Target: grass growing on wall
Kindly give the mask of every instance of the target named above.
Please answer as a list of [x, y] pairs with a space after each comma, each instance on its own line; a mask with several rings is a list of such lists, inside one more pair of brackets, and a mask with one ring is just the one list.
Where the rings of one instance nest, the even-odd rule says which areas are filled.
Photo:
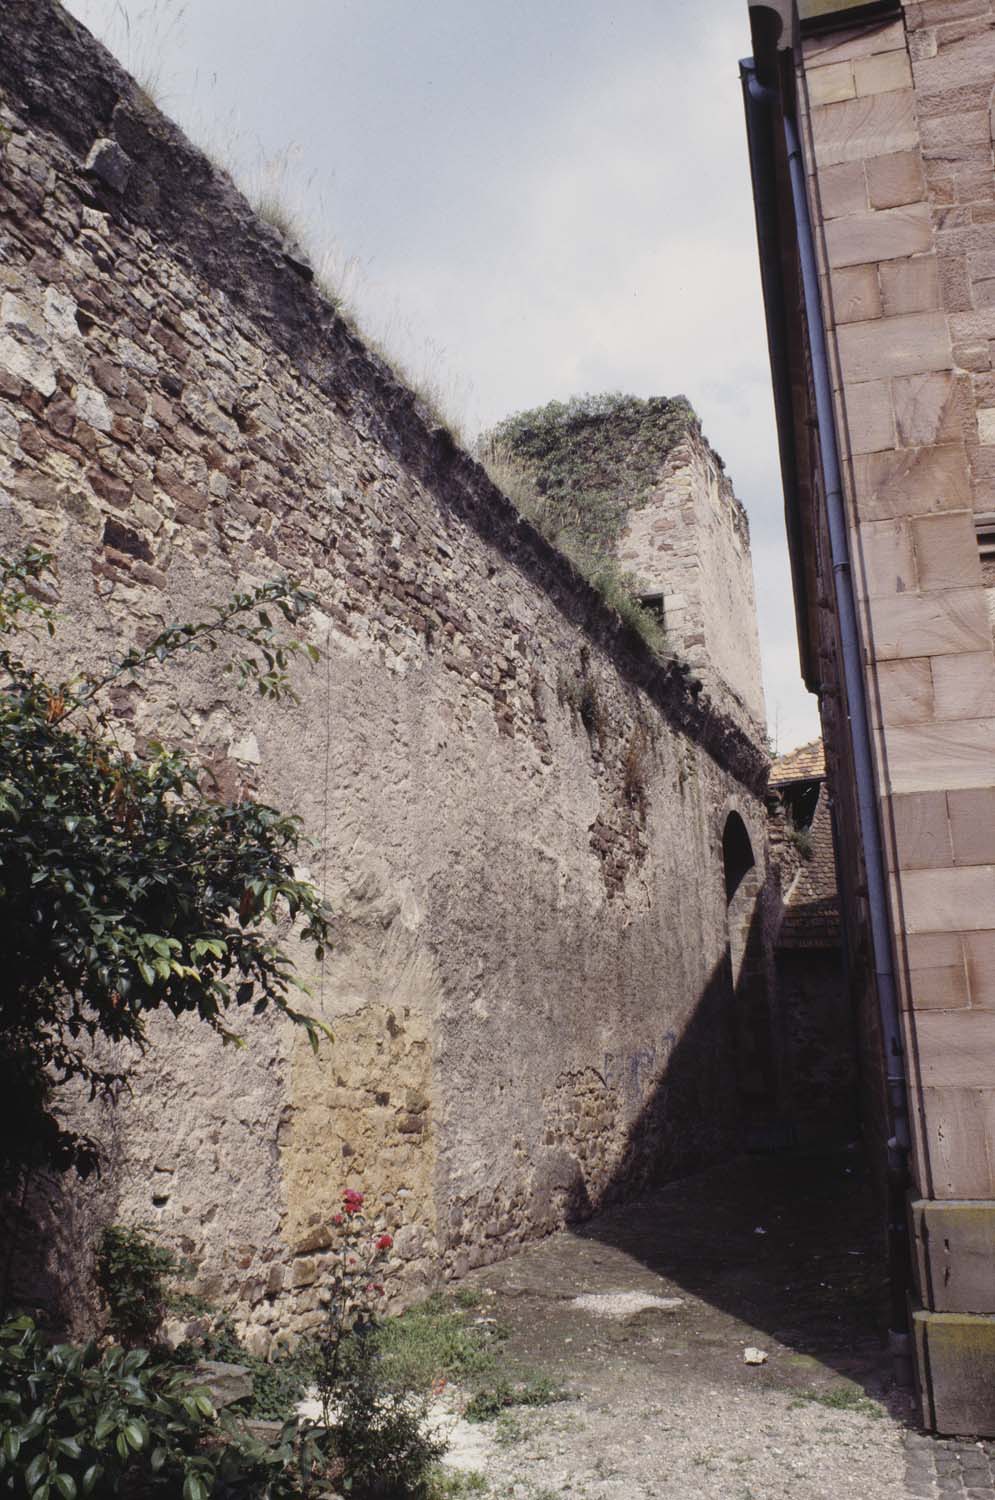
[[[638, 580], [621, 569], [614, 555], [630, 509], [643, 504], [668, 452], [698, 419], [684, 397], [649, 399], [610, 394], [575, 398], [510, 417], [482, 439], [476, 453], [496, 484], [659, 656], [668, 654], [665, 634], [658, 618], [640, 604]], [[280, 235], [288, 248], [311, 263], [316, 287], [351, 328], [418, 398], [430, 423], [446, 430], [458, 445], [469, 446], [463, 415], [470, 389], [453, 374], [445, 351], [431, 338], [418, 339], [396, 303], [371, 326], [355, 312], [357, 290], [365, 278], [356, 258], [343, 255], [330, 232], [321, 228], [323, 210], [313, 171], [305, 169], [301, 148], [291, 145], [273, 153], [246, 151], [239, 120], [210, 117], [186, 125], [214, 166], [231, 177], [260, 217]], [[135, 75], [146, 108], [169, 107], [160, 72], [161, 42], [183, 22], [184, 0], [151, 0], [133, 33], [128, 0], [117, 0], [104, 38]]]

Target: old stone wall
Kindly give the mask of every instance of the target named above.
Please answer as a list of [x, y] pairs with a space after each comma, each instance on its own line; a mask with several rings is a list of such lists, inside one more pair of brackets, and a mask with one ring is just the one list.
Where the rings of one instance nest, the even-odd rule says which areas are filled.
[[191, 1257], [203, 1290], [229, 1301], [259, 1348], [316, 1318], [331, 1216], [346, 1185], [362, 1187], [394, 1233], [406, 1293], [495, 1257], [602, 1200], [722, 1154], [737, 1138], [737, 1062], [728, 977], [721, 835], [730, 808], [740, 813], [763, 869], [765, 756], [758, 743], [646, 648], [512, 508], [312, 286], [309, 270], [57, 4], [10, 0], [0, 16], [0, 214], [0, 533], [5, 551], [39, 542], [57, 555], [60, 626], [52, 664], [102, 663], [171, 620], [199, 618], [236, 588], [292, 573], [318, 594], [307, 631], [322, 659], [299, 677], [300, 704], [276, 706], [241, 695], [202, 657], [115, 695], [116, 730], [126, 746], [154, 733], [208, 760], [226, 794], [253, 793], [302, 816], [315, 842], [311, 871], [336, 913], [335, 941], [322, 966], [304, 974], [336, 1039], [314, 1056], [288, 1025], [263, 1020], [238, 1054], [193, 1025], [157, 1024], [131, 1099], [101, 1118], [109, 1165], [97, 1189], [41, 1184], [35, 1213], [51, 1216], [45, 1250], [53, 1283], [85, 1290], [86, 1249], [101, 1219], [148, 1221]]
[[665, 630], [672, 645], [700, 676], [710, 694], [754, 733], [762, 731], [766, 719], [747, 516], [719, 460], [698, 432], [692, 432], [668, 454], [660, 479], [642, 507], [632, 510], [619, 553], [623, 566], [638, 577], [648, 593], [662, 593]]

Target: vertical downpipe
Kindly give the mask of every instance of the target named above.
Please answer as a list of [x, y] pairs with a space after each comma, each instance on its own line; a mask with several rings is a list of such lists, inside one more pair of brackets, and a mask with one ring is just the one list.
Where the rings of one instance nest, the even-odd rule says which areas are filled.
[[910, 1367], [907, 1297], [911, 1279], [907, 1223], [908, 1155], [910, 1143], [907, 1082], [887, 896], [887, 882], [879, 819], [858, 615], [855, 600], [830, 371], [821, 306], [818, 270], [807, 197], [804, 162], [795, 122], [785, 114], [784, 126], [811, 359], [818, 435], [824, 483], [849, 728], [856, 783], [857, 804], [867, 881], [868, 903], [876, 983], [885, 1057], [890, 1137], [888, 1143], [888, 1239], [891, 1292], [890, 1340], [896, 1376], [903, 1384], [909, 1383]]

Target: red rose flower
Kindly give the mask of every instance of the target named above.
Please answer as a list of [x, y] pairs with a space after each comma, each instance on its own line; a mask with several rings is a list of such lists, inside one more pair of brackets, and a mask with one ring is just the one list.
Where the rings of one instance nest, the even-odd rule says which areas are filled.
[[376, 1250], [387, 1250], [393, 1247], [393, 1237], [388, 1233], [384, 1233], [376, 1240]]
[[336, 1213], [332, 1218], [332, 1223], [337, 1226], [341, 1226], [344, 1221], [344, 1217], [342, 1213]]
[[359, 1211], [362, 1207], [364, 1199], [363, 1194], [355, 1190], [349, 1189], [343, 1193], [343, 1202], [346, 1213], [352, 1215]]

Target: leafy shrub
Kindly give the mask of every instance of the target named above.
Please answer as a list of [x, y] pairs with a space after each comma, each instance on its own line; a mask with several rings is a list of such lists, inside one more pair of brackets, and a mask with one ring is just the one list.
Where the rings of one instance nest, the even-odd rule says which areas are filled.
[[169, 1367], [150, 1365], [147, 1352], [111, 1347], [101, 1354], [95, 1344], [46, 1347], [32, 1321], [24, 1316], [0, 1328], [0, 1471], [5, 1487], [36, 1500], [74, 1500], [74, 1496], [122, 1494], [126, 1483], [141, 1473], [150, 1493], [179, 1494], [181, 1485], [184, 1500], [200, 1500], [209, 1493], [212, 1462], [195, 1451], [217, 1415], [207, 1392], [191, 1386], [188, 1375]]
[[215, 1315], [203, 1338], [178, 1345], [173, 1357], [191, 1364], [200, 1359], [218, 1360], [244, 1366], [252, 1376], [253, 1390], [251, 1398], [237, 1404], [242, 1414], [251, 1419], [285, 1421], [294, 1417], [297, 1407], [314, 1380], [316, 1355], [312, 1341], [302, 1339], [295, 1348], [266, 1359], [249, 1351], [241, 1340], [229, 1315], [221, 1312]]
[[367, 1330], [353, 1336], [344, 1350], [336, 1378], [335, 1447], [342, 1460], [350, 1494], [356, 1500], [421, 1500], [428, 1495], [430, 1469], [447, 1449], [446, 1441], [428, 1431], [428, 1396], [424, 1391], [390, 1388], [376, 1343]]
[[802, 859], [808, 861], [813, 857], [814, 850], [811, 829], [807, 827], [798, 826], [789, 817], [785, 824], [785, 835], [787, 840], [798, 853]]
[[181, 1271], [180, 1262], [164, 1247], [156, 1244], [145, 1228], [110, 1225], [105, 1228], [98, 1245], [96, 1261], [96, 1279], [102, 1298], [108, 1309], [110, 1332], [128, 1348], [153, 1342], [160, 1330], [167, 1304], [166, 1280]]
[[303, 618], [312, 598], [287, 582], [264, 585], [216, 607], [213, 619], [168, 627], [145, 646], [131, 649], [104, 671], [50, 682], [16, 653], [12, 637], [38, 622], [54, 632], [53, 611], [36, 597], [47, 588], [50, 556], [33, 548], [17, 559], [0, 558], [0, 931], [6, 977], [0, 996], [0, 1191], [39, 1165], [88, 1173], [98, 1165], [97, 1145], [65, 1126], [56, 1107], [57, 1090], [72, 1080], [112, 1102], [127, 1084], [127, 1048], [93, 1048], [96, 1041], [145, 1049], [149, 1012], [192, 1013], [231, 1042], [230, 1007], [255, 1014], [272, 1007], [305, 1026], [315, 1046], [328, 1028], [291, 1006], [293, 991], [301, 988], [278, 928], [285, 915], [301, 919], [300, 936], [322, 955], [328, 917], [317, 889], [297, 877], [302, 837], [300, 821], [249, 799], [226, 804], [210, 794], [202, 770], [181, 753], [151, 744], [143, 759], [121, 750], [108, 729], [108, 688], [135, 681], [180, 654], [214, 650], [226, 639], [244, 652], [227, 663], [237, 678], [270, 699], [289, 695], [288, 663], [300, 651], [316, 654], [273, 624], [270, 609], [290, 625]]
[[0, 1327], [0, 1489], [35, 1500], [80, 1500], [84, 1497], [162, 1497], [166, 1500], [302, 1500], [327, 1491], [329, 1481], [341, 1473], [341, 1463], [332, 1455], [329, 1435], [305, 1424], [287, 1423], [275, 1445], [265, 1445], [239, 1429], [230, 1417], [218, 1417], [208, 1392], [192, 1384], [189, 1371], [149, 1357], [148, 1351], [112, 1346], [101, 1353], [95, 1344], [46, 1346], [30, 1318], [20, 1318]]

